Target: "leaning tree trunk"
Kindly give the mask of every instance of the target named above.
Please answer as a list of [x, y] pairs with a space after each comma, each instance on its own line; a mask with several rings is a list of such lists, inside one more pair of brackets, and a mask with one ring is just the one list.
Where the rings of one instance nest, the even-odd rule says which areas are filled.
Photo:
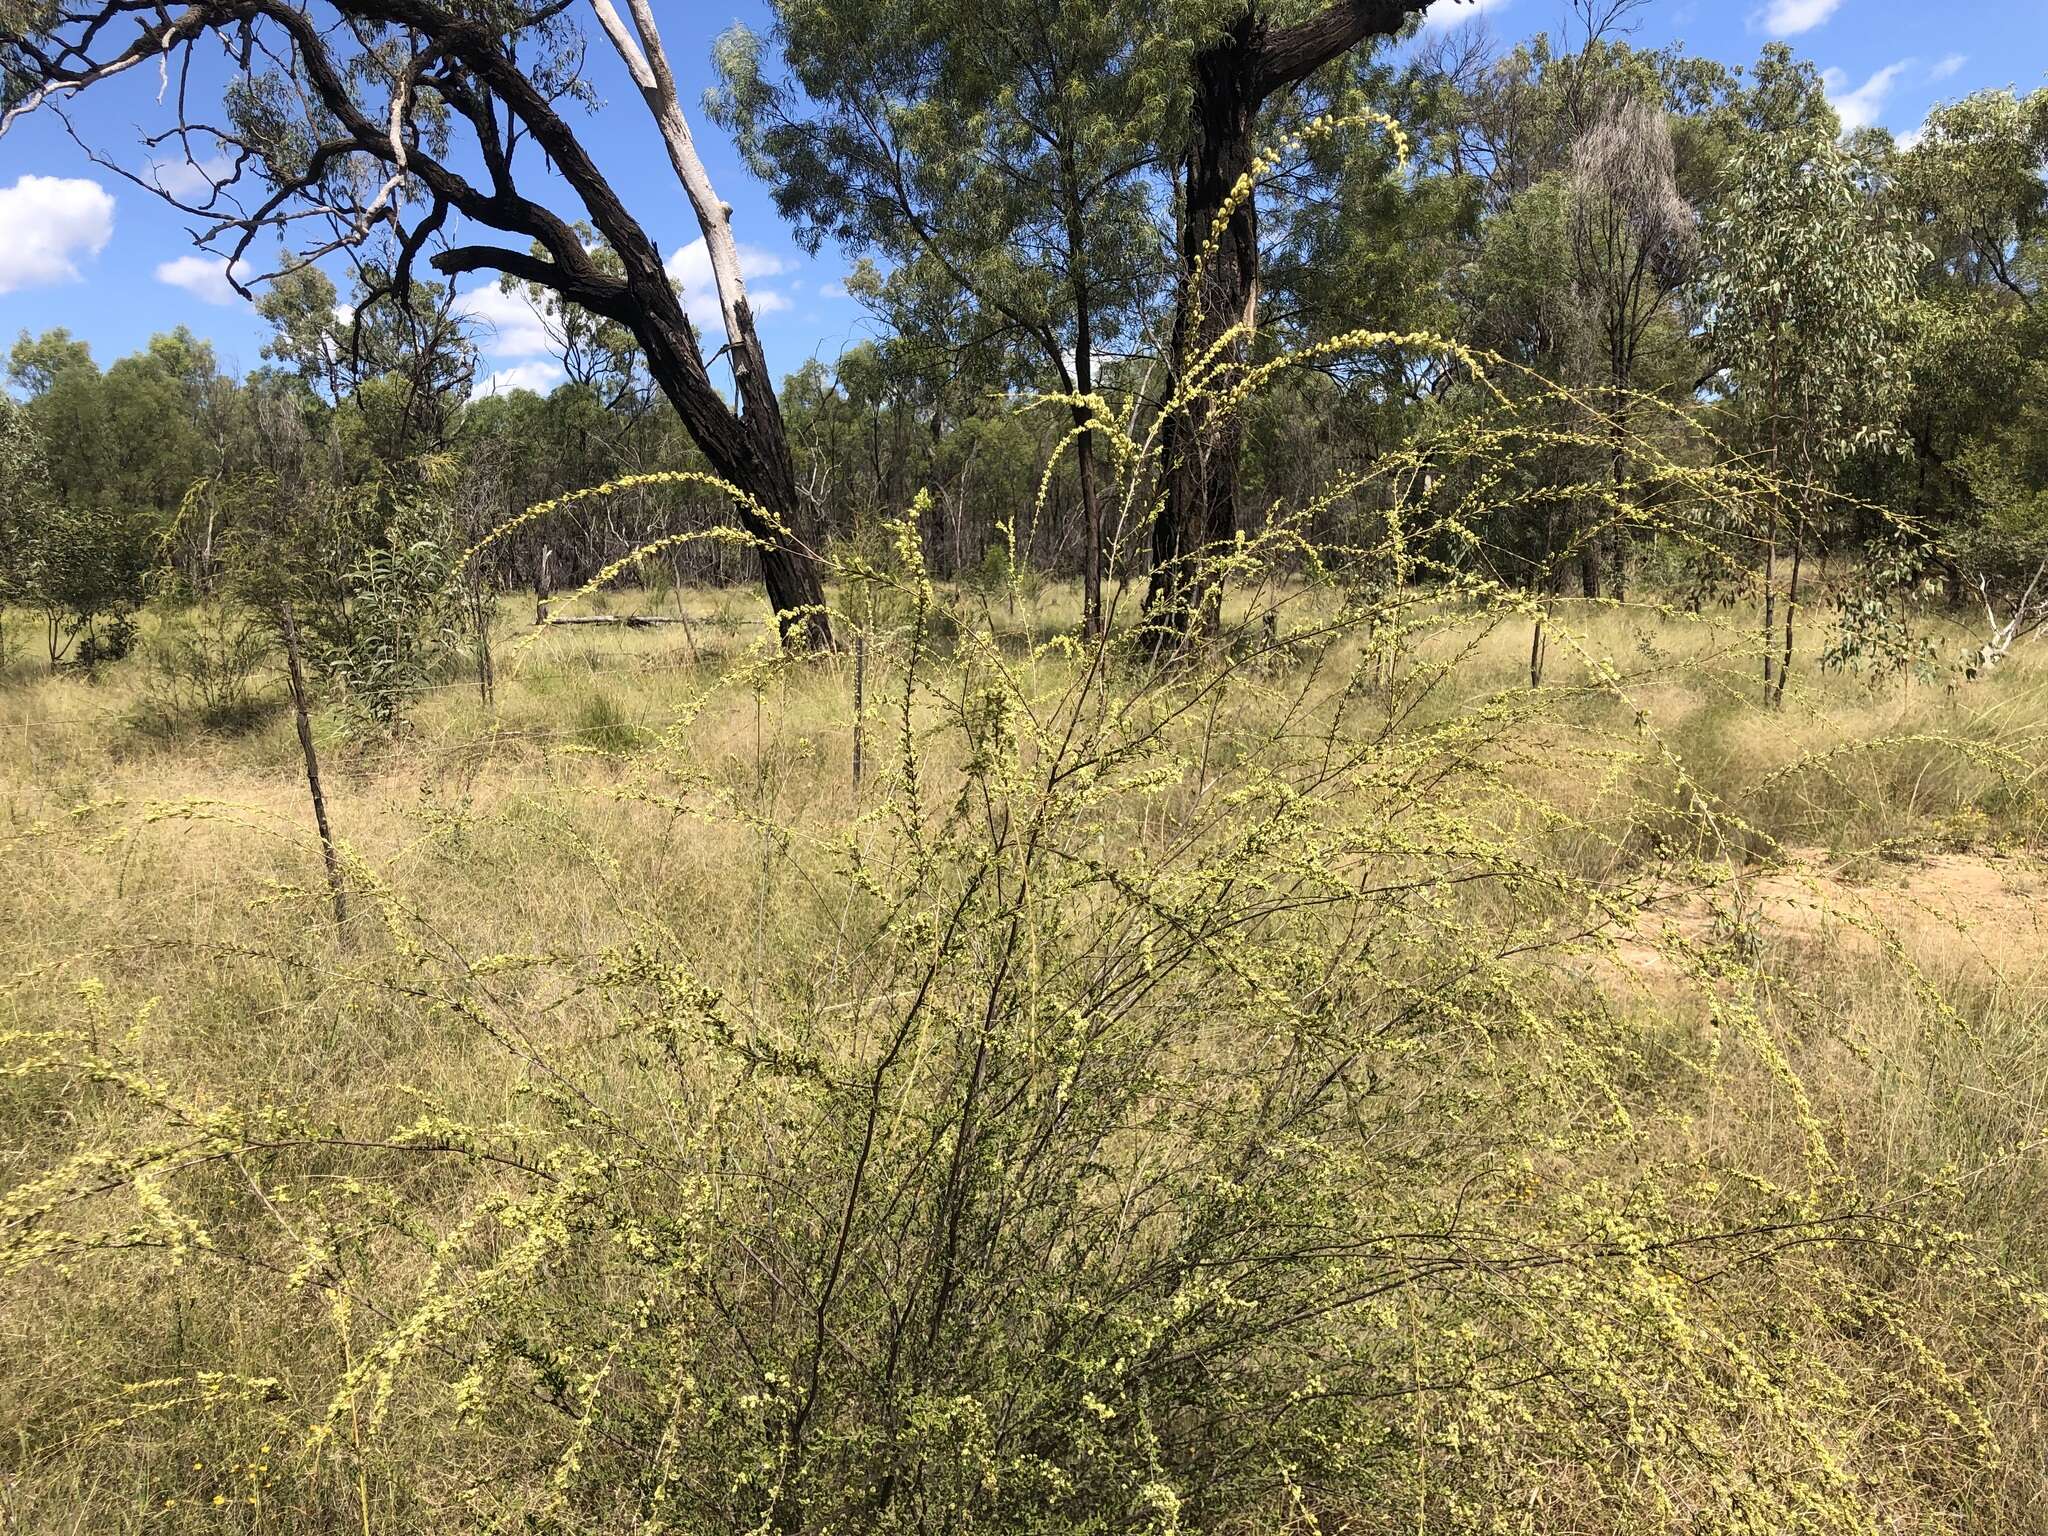
[[[1185, 203], [1180, 246], [1181, 276], [1172, 341], [1176, 396], [1186, 396], [1161, 425], [1162, 470], [1165, 492], [1153, 529], [1153, 567], [1145, 606], [1160, 643], [1174, 644], [1192, 629], [1198, 598], [1213, 621], [1221, 589], [1219, 572], [1197, 572], [1203, 552], [1225, 546], [1235, 537], [1242, 433], [1237, 412], [1213, 409], [1213, 389], [1227, 383], [1248, 350], [1259, 288], [1255, 201], [1249, 188], [1232, 203], [1232, 193], [1252, 171], [1259, 111], [1272, 96], [1294, 86], [1368, 37], [1391, 36], [1432, 0], [1340, 0], [1301, 22], [1274, 28], [1259, 0], [1254, 0], [1194, 61], [1194, 98], [1184, 170]], [[1206, 382], [1190, 380], [1189, 373], [1217, 342], [1241, 324], [1220, 370], [1203, 369]]]
[[1548, 640], [1547, 627], [1553, 601], [1559, 590], [1561, 579], [1557, 566], [1556, 548], [1559, 516], [1556, 506], [1546, 505], [1544, 516], [1544, 532], [1541, 559], [1530, 585], [1535, 598], [1536, 608], [1532, 631], [1529, 667], [1530, 688], [1542, 687], [1547, 659]]
[[[831, 649], [832, 640], [817, 561], [802, 541], [798, 523], [801, 505], [787, 434], [745, 290], [728, 206], [717, 195], [695, 147], [649, 0], [628, 0], [634, 26], [630, 33], [610, 0], [591, 0], [600, 24], [634, 79], [660, 131], [673, 168], [686, 193], [706, 243], [736, 387], [738, 412], [725, 409], [710, 384], [694, 335], [662, 335], [665, 368], [649, 349], [651, 371], [718, 472], [759, 504], [741, 508], [742, 523], [756, 539], [762, 577], [784, 644], [801, 641], [814, 649]], [[674, 331], [673, 319], [650, 317], [657, 331]]]

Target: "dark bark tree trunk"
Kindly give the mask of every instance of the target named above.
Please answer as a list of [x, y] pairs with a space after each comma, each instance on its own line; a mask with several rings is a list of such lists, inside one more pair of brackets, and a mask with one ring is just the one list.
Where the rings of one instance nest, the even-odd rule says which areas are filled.
[[1559, 590], [1561, 579], [1556, 553], [1559, 513], [1553, 503], [1545, 508], [1541, 560], [1530, 589], [1537, 594], [1537, 612], [1532, 628], [1529, 675], [1531, 689], [1542, 687], [1547, 657], [1547, 626], [1553, 601]]
[[[1188, 388], [1188, 372], [1233, 326], [1253, 323], [1257, 276], [1256, 200], [1243, 196], [1218, 227], [1232, 190], [1251, 171], [1258, 108], [1258, 71], [1265, 25], [1262, 17], [1248, 10], [1219, 42], [1196, 57], [1192, 145], [1184, 165], [1185, 211], [1181, 233], [1181, 285], [1172, 338], [1176, 388]], [[1241, 439], [1235, 419], [1217, 420], [1206, 395], [1184, 401], [1161, 425], [1166, 496], [1154, 525], [1152, 572], [1145, 606], [1152, 622], [1175, 636], [1191, 629], [1200, 558], [1204, 549], [1235, 537]], [[1249, 331], [1230, 343], [1229, 365], [1209, 372], [1209, 389], [1225, 387], [1249, 349]]]
[[1617, 385], [1614, 403], [1610, 409], [1610, 483], [1614, 488], [1613, 502], [1610, 508], [1610, 523], [1603, 540], [1608, 555], [1612, 593], [1616, 603], [1625, 603], [1627, 594], [1629, 523], [1619, 510], [1626, 504], [1629, 473], [1627, 440], [1629, 408], [1625, 391]]
[[1799, 602], [1799, 593], [1805, 541], [1805, 518], [1803, 504], [1794, 519], [1792, 561], [1783, 612], [1783, 644], [1771, 699], [1773, 707], [1782, 707], [1794, 652], [1794, 633], [1795, 617]]
[[1162, 643], [1172, 644], [1194, 625], [1200, 555], [1235, 538], [1242, 428], [1235, 412], [1215, 412], [1207, 394], [1226, 386], [1248, 352], [1259, 286], [1255, 198], [1248, 193], [1231, 205], [1232, 192], [1252, 170], [1258, 114], [1265, 102], [1368, 38], [1393, 35], [1431, 0], [1340, 0], [1305, 21], [1275, 28], [1258, 2], [1247, 7], [1193, 62], [1194, 90], [1189, 146], [1181, 169], [1184, 201], [1180, 240], [1181, 278], [1172, 338], [1175, 386], [1186, 389], [1189, 371], [1235, 326], [1243, 325], [1220, 369], [1202, 368], [1209, 387], [1171, 412], [1160, 429], [1165, 496], [1153, 528], [1153, 566], [1146, 599], [1146, 612]]
[[648, 358], [650, 372], [715, 472], [755, 500], [761, 512], [742, 504], [737, 513], [743, 528], [756, 539], [761, 578], [783, 642], [830, 650], [832, 642], [817, 561], [802, 542], [798, 521], [801, 509], [792, 458], [775, 394], [767, 382], [766, 362], [747, 315], [748, 356], [737, 370], [742, 411], [735, 413], [717, 393], [705, 370], [694, 334], [677, 306], [674, 315], [643, 313], [634, 328]]
[[[821, 650], [833, 648], [820, 573], [797, 528], [801, 506], [787, 434], [743, 283], [729, 205], [718, 199], [690, 133], [650, 0], [627, 0], [634, 24], [630, 33], [610, 0], [591, 0], [602, 27], [643, 94], [701, 230], [720, 306], [737, 398], [737, 412], [725, 408], [717, 392], [692, 389], [689, 409], [671, 392], [694, 440], [711, 457], [702, 429], [736, 425], [742, 452], [726, 477], [759, 505], [738, 507], [741, 520], [756, 540], [762, 574], [782, 641]], [[659, 293], [650, 288], [644, 260], [626, 262], [638, 298], [671, 329], [680, 312], [656, 252]], [[707, 387], [708, 374], [686, 317], [678, 359]]]
[[[1101, 637], [1104, 626], [1102, 592], [1103, 518], [1096, 469], [1092, 407], [1076, 406], [1071, 417], [1080, 434], [1076, 441], [1076, 469], [1083, 525], [1084, 634], [1091, 640]], [[1082, 398], [1094, 394], [1091, 298], [1081, 257], [1087, 232], [1082, 209], [1077, 202], [1069, 208], [1068, 231], [1076, 328], [1072, 388]]]
[[1096, 470], [1092, 431], [1085, 431], [1077, 441], [1077, 472], [1084, 524], [1083, 576], [1084, 580], [1084, 634], [1091, 640], [1099, 638], [1103, 632], [1104, 622], [1102, 589], [1103, 567], [1102, 555], [1104, 530]]

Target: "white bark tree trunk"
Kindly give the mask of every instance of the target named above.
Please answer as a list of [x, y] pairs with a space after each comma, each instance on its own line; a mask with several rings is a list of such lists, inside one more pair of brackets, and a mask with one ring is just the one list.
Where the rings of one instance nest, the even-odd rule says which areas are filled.
[[660, 39], [650, 0], [628, 0], [634, 25], [630, 33], [611, 0], [591, 0], [599, 22], [631, 74], [659, 128], [674, 169], [689, 200], [705, 242], [735, 372], [747, 369], [757, 346], [746, 301], [737, 245], [730, 226], [730, 207], [719, 199], [698, 153], [680, 104], [673, 74]]

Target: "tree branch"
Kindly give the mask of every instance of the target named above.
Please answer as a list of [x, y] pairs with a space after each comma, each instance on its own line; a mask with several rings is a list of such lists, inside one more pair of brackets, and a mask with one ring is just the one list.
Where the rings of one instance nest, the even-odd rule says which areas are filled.
[[553, 262], [526, 252], [488, 245], [466, 245], [439, 252], [430, 258], [430, 265], [443, 274], [451, 277], [471, 272], [491, 270], [545, 287], [586, 310], [622, 324], [630, 324], [634, 309], [631, 289], [625, 281], [594, 272], [589, 275], [570, 274]]
[[1305, 21], [1267, 32], [1253, 78], [1255, 99], [1262, 101], [1274, 92], [1297, 83], [1368, 37], [1390, 36], [1398, 32], [1411, 16], [1426, 11], [1433, 0], [1340, 0]]

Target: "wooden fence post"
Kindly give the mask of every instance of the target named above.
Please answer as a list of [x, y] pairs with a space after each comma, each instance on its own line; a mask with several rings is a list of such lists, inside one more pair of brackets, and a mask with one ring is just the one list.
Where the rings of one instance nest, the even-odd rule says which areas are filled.
[[338, 932], [345, 932], [346, 916], [345, 891], [328, 817], [311, 729], [298, 635], [290, 602], [286, 599], [280, 606], [282, 632], [287, 654], [289, 683], [295, 711], [297, 732], [303, 755], [307, 781], [331, 893]]

